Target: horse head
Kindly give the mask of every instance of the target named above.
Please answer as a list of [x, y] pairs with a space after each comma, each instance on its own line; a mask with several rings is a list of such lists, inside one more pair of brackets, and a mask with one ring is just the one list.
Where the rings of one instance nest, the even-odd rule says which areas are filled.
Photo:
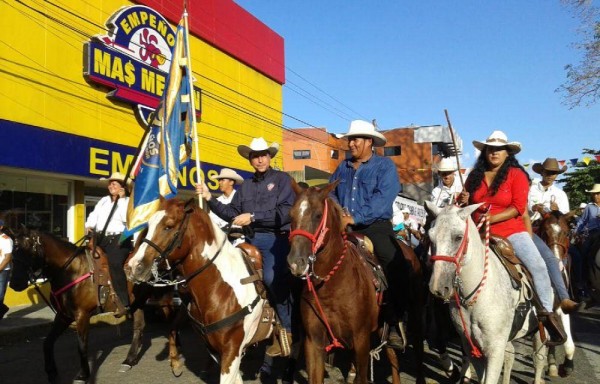
[[337, 185], [338, 180], [322, 188], [312, 187], [303, 190], [294, 183], [293, 188], [297, 195], [296, 200], [290, 212], [291, 221], [290, 250], [287, 259], [289, 267], [292, 273], [297, 276], [304, 276], [316, 261], [317, 255], [321, 249], [329, 240], [332, 233], [336, 235], [343, 231], [341, 220], [341, 207], [328, 197], [330, 193]]
[[564, 215], [559, 211], [553, 211], [545, 215], [539, 226], [538, 233], [540, 237], [548, 246], [559, 260], [561, 260], [567, 256], [570, 241], [569, 236], [570, 231], [569, 222], [570, 217], [568, 215]]
[[177, 199], [161, 200], [160, 209], [149, 218], [146, 236], [137, 245], [134, 254], [127, 263], [126, 272], [131, 281], [147, 281], [150, 277], [155, 260], [176, 263], [181, 261], [190, 254], [194, 247], [213, 242], [215, 235], [208, 216], [194, 205], [194, 200], [184, 201]]
[[10, 287], [14, 290], [18, 292], [25, 290], [28, 286], [31, 279], [34, 273], [42, 268], [44, 263], [42, 247], [40, 240], [40, 236], [38, 232], [34, 230], [30, 230], [24, 226], [19, 230], [14, 233], [13, 250], [12, 254], [13, 260], [13, 264], [10, 282]]
[[452, 205], [439, 209], [434, 203], [426, 202], [428, 211], [432, 214], [435, 220], [428, 234], [431, 241], [433, 267], [429, 287], [432, 294], [444, 300], [449, 300], [454, 293], [458, 275], [462, 266], [467, 265], [475, 252], [479, 252], [477, 244], [483, 249], [477, 229], [470, 216], [481, 204], [477, 204], [462, 208]]

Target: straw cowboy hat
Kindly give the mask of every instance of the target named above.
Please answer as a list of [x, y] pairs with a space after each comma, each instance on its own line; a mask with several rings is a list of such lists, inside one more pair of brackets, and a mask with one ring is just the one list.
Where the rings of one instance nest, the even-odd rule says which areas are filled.
[[457, 170], [457, 167], [454, 161], [450, 158], [442, 158], [442, 160], [438, 163], [437, 168], [437, 172], [453, 172]]
[[241, 184], [243, 183], [243, 179], [238, 173], [231, 169], [227, 168], [222, 168], [219, 174], [214, 178], [218, 180], [223, 179], [230, 179], [234, 181], [237, 186], [237, 184]]
[[269, 147], [264, 138], [260, 137], [258, 138], [253, 138], [249, 146], [243, 145], [239, 145], [237, 149], [239, 154], [244, 158], [249, 159], [250, 153], [255, 152], [267, 151], [272, 159], [276, 155], [279, 149], [279, 144], [274, 142]]
[[[113, 172], [110, 176], [109, 178], [101, 178], [99, 179], [104, 181], [106, 180], [110, 182], [111, 181], [117, 181], [123, 184], [125, 180], [125, 175], [119, 172]], [[127, 186], [131, 186], [131, 181], [133, 180], [129, 179], [127, 181]]]
[[381, 147], [386, 144], [387, 140], [380, 132], [376, 131], [375, 126], [368, 122], [361, 120], [355, 120], [351, 122], [349, 132], [341, 137], [343, 138], [356, 137], [367, 137], [373, 139], [373, 147]]
[[501, 131], [493, 131], [491, 135], [483, 142], [475, 140], [473, 142], [474, 147], [483, 152], [484, 147], [487, 146], [499, 147], [506, 146], [507, 150], [510, 154], [518, 154], [521, 150], [521, 144], [518, 142], [509, 142], [505, 133]]
[[587, 193], [600, 193], [600, 184], [596, 183], [591, 190], [586, 190]]
[[559, 164], [556, 158], [546, 158], [543, 163], [534, 163], [532, 167], [533, 171], [539, 174], [542, 174], [544, 170], [550, 172], [560, 174], [565, 172], [567, 168], [566, 164], [561, 168], [559, 168]]

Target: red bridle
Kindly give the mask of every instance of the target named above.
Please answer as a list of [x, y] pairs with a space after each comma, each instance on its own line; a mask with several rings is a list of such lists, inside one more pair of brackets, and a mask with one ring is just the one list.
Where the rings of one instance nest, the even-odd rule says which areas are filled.
[[327, 226], [328, 208], [328, 202], [326, 198], [324, 201], [324, 209], [322, 218], [314, 234], [309, 232], [302, 229], [295, 229], [290, 232], [289, 238], [290, 242], [295, 236], [302, 236], [307, 238], [311, 241], [312, 245], [311, 251], [314, 256], [323, 244], [324, 238], [329, 229]]

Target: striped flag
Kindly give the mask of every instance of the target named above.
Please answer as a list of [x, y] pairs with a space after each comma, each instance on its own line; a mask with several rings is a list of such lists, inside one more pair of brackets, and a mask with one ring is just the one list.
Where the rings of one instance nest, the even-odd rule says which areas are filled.
[[127, 228], [123, 236], [128, 237], [146, 226], [150, 217], [158, 208], [160, 204], [160, 197], [169, 198], [177, 195], [178, 176], [180, 171], [187, 163], [191, 155], [192, 135], [195, 131], [193, 126], [195, 121], [190, 61], [186, 15], [177, 26], [176, 40], [172, 55], [170, 68], [167, 78], [165, 90], [160, 103], [152, 120], [147, 134], [133, 168], [131, 177], [135, 182], [129, 201], [127, 216]]

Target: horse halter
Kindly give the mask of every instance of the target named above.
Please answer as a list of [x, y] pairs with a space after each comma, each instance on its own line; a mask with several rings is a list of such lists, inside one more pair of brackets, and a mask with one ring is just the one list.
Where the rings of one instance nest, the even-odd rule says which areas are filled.
[[189, 207], [188, 208], [189, 200], [186, 204], [184, 212], [184, 217], [179, 226], [173, 237], [164, 250], [161, 249], [157, 244], [146, 238], [142, 239], [142, 243], [146, 243], [155, 250], [159, 253], [159, 259], [162, 260], [167, 261], [168, 257], [175, 248], [179, 248], [182, 244], [183, 236], [187, 228], [187, 224], [189, 221], [190, 214], [193, 212], [193, 208]]
[[327, 197], [324, 201], [324, 209], [322, 218], [315, 232], [311, 233], [302, 229], [295, 229], [290, 232], [289, 238], [290, 242], [295, 236], [302, 236], [307, 238], [311, 241], [312, 245], [311, 249], [312, 253], [309, 259], [312, 265], [316, 258], [316, 254], [323, 244], [324, 238], [329, 229], [327, 226], [328, 210], [328, 201]]

